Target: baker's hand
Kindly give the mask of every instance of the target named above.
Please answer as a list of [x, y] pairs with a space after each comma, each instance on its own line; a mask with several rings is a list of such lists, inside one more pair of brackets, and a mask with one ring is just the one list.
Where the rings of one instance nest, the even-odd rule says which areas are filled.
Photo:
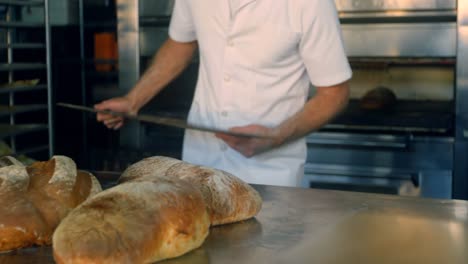
[[[94, 108], [98, 110], [108, 110], [130, 114], [136, 114], [138, 110], [132, 109], [130, 100], [126, 97], [118, 97], [107, 100], [95, 105]], [[97, 113], [97, 120], [103, 123], [107, 128], [116, 130], [122, 127], [124, 123], [124, 118], [102, 113]]]
[[258, 125], [250, 125], [242, 127], [234, 127], [229, 130], [233, 132], [246, 133], [252, 133], [262, 135], [266, 137], [263, 138], [238, 137], [221, 133], [216, 133], [216, 137], [221, 139], [232, 148], [247, 157], [251, 157], [255, 155], [265, 151], [273, 148], [277, 146], [279, 141], [279, 134], [276, 129], [262, 126]]

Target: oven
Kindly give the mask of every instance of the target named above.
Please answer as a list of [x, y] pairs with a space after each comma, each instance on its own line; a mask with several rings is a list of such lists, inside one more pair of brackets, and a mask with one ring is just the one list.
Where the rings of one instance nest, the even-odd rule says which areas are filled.
[[[437, 198], [467, 198], [467, 167], [466, 122], [468, 113], [463, 103], [467, 87], [467, 43], [468, 7], [466, 1], [446, 0], [441, 1], [427, 0], [335, 0], [341, 22], [345, 46], [354, 74], [351, 84], [351, 100], [346, 109], [321, 130], [307, 136], [308, 156], [305, 168], [304, 187], [358, 191]], [[386, 107], [371, 109], [362, 106], [367, 94], [377, 87], [384, 87], [392, 92], [395, 100]]]

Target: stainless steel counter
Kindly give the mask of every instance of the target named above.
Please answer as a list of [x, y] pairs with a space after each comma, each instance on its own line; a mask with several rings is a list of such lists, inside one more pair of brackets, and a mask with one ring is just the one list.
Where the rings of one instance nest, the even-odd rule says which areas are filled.
[[[212, 228], [209, 236], [202, 247], [177, 259], [160, 262], [166, 264], [244, 263], [425, 263], [423, 264], [438, 263], [468, 263], [468, 203], [462, 201], [434, 200], [380, 195], [293, 188], [262, 186], [255, 186], [264, 199], [263, 207], [257, 218], [235, 224]], [[50, 248], [29, 249], [14, 253], [0, 255], [0, 263], [53, 263]]]

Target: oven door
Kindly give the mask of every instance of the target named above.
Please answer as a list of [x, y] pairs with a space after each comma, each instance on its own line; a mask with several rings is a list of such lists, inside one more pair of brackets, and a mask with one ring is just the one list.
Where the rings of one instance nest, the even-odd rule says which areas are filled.
[[421, 196], [420, 183], [420, 174], [411, 172], [398, 171], [382, 168], [365, 168], [353, 167], [313, 165], [307, 164], [305, 167], [305, 175], [303, 181], [303, 186], [313, 188], [338, 190], [364, 192], [399, 195], [410, 196]]
[[410, 196], [451, 199], [452, 179], [452, 172], [443, 170], [437, 171], [425, 171], [399, 170], [391, 168], [367, 167], [358, 167], [331, 165], [323, 165], [306, 164], [305, 169], [305, 174], [302, 183], [303, 187], [334, 190], [365, 192], [373, 193], [390, 194], [405, 196]]
[[445, 137], [382, 134], [368, 134], [317, 132], [307, 136], [308, 155], [305, 167], [304, 187], [345, 190], [415, 196], [450, 199], [452, 191], [453, 157], [453, 138]]

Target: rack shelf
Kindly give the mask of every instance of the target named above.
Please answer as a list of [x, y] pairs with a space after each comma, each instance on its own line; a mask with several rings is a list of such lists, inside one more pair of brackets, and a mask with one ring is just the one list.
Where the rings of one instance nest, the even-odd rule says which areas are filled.
[[41, 110], [45, 110], [47, 109], [47, 105], [39, 104], [35, 104], [31, 105], [18, 105], [14, 106], [0, 105], [0, 117], [5, 116], [13, 115], [23, 113], [37, 111]]
[[16, 125], [0, 124], [0, 138], [4, 138], [10, 136], [15, 136], [28, 133], [35, 132], [48, 129], [48, 125], [46, 124], [34, 124]]
[[0, 21], [0, 27], [9, 28], [28, 28], [43, 27], [44, 25], [43, 23], [39, 23], [21, 22], [10, 22]]
[[[5, 7], [5, 17], [0, 23], [0, 28], [6, 32], [0, 43], [0, 51], [6, 55], [0, 64], [0, 72], [3, 76], [7, 76], [8, 83], [0, 85], [0, 95], [4, 105], [0, 105], [0, 116], [4, 122], [0, 124], [0, 139], [8, 141], [13, 153], [23, 154], [28, 153], [35, 153], [38, 159], [49, 158], [42, 156], [48, 149], [48, 156], [53, 155], [54, 150], [53, 143], [52, 104], [51, 77], [50, 36], [51, 32], [49, 6], [49, 0], [0, 0], [0, 6]], [[22, 21], [22, 17], [18, 15], [31, 6], [42, 6], [44, 12], [43, 21]], [[47, 91], [47, 100], [42, 96], [36, 96], [33, 91]], [[41, 84], [37, 85], [36, 82], [22, 82], [24, 78], [40, 79]], [[24, 142], [16, 142], [23, 139], [16, 136], [30, 133], [30, 138]], [[27, 54], [31, 60], [27, 61], [20, 60], [22, 54]], [[38, 131], [42, 131], [47, 134], [48, 139], [44, 140], [42, 136]], [[16, 114], [29, 113], [34, 115], [23, 115], [17, 119]], [[44, 41], [40, 40], [37, 33], [44, 34]], [[20, 96], [16, 96], [17, 92], [25, 93]], [[41, 115], [35, 115], [36, 111], [41, 111]], [[15, 71], [28, 71], [23, 74]], [[20, 100], [27, 103], [19, 104]], [[39, 32], [35, 33], [28, 29]], [[23, 76], [34, 76], [32, 77], [21, 77]], [[37, 58], [42, 58], [39, 62]], [[20, 146], [20, 151], [16, 148]]]
[[43, 49], [47, 47], [42, 43], [14, 43], [12, 44], [0, 44], [0, 49], [9, 49], [7, 48], [16, 49]]
[[6, 5], [25, 6], [40, 6], [44, 4], [44, 0], [22, 0], [24, 1], [18, 0], [0, 0], [0, 5]]
[[0, 94], [8, 93], [13, 92], [23, 92], [41, 90], [45, 90], [49, 87], [46, 85], [38, 85], [34, 86], [24, 86], [6, 87], [0, 88]]
[[24, 70], [31, 70], [46, 69], [46, 64], [42, 63], [14, 63], [12, 64], [0, 64], [0, 71], [5, 71]]

